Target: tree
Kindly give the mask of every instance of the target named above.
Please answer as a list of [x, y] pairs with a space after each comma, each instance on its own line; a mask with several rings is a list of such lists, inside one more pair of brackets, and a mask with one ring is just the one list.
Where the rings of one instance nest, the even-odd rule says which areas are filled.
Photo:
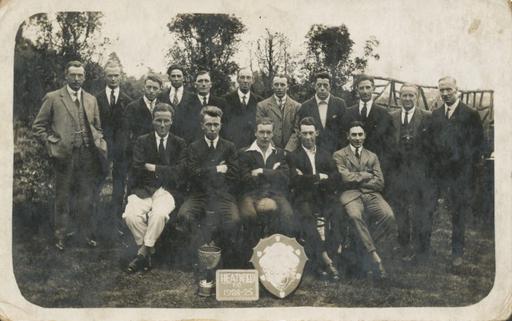
[[178, 14], [167, 26], [171, 35], [175, 38], [174, 45], [168, 50], [169, 65], [174, 64], [179, 64], [183, 66], [188, 75], [195, 75], [199, 69], [209, 69], [215, 87], [213, 89], [214, 93], [219, 95], [223, 94], [229, 89], [230, 75], [234, 74], [238, 69], [238, 65], [232, 61], [233, 56], [238, 50], [239, 37], [246, 29], [244, 24], [235, 15], [219, 14]]

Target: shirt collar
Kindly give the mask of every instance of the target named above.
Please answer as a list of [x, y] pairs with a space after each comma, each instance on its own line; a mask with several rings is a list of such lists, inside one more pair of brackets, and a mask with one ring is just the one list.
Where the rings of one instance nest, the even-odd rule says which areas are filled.
[[312, 149], [308, 149], [303, 145], [301, 144], [302, 147], [306, 153], [315, 154], [317, 149], [315, 144], [314, 148], [311, 150]]
[[178, 96], [182, 95], [184, 88], [184, 86], [181, 86], [178, 88], [177, 89], [171, 85], [170, 90], [170, 96], [174, 97], [174, 94], [176, 91]]
[[[106, 86], [105, 92], [106, 90], [107, 97], [110, 97], [112, 89], [110, 87]], [[115, 89], [114, 87], [114, 95], [117, 97], [119, 94], [120, 89], [118, 85]]]
[[[282, 99], [283, 104], [286, 104], [287, 99], [287, 95], [285, 94]], [[279, 98], [274, 94], [274, 99], [275, 97], [276, 102], [279, 102]]]
[[460, 101], [459, 97], [454, 103], [455, 104], [449, 105], [448, 106], [445, 102], [445, 107], [450, 109], [450, 112], [453, 113], [459, 104], [459, 99]]
[[[372, 99], [367, 102], [366, 101], [366, 106], [369, 114], [369, 111], [373, 105], [373, 99]], [[364, 103], [361, 99], [359, 102], [359, 108], [360, 112], [361, 110], [364, 106]]]
[[76, 93], [79, 100], [80, 102], [81, 98], [81, 93], [82, 91], [81, 87], [78, 91], [74, 91], [69, 85], [66, 85], [67, 90], [72, 99], [74, 99], [75, 95], [75, 93]]
[[327, 98], [322, 100], [323, 99], [320, 99], [315, 93], [315, 97], [317, 105], [319, 105], [321, 101], [325, 101], [328, 105], [329, 102], [330, 96], [330, 93]]
[[209, 103], [209, 99], [210, 95], [209, 92], [207, 95], [203, 96], [198, 94], [198, 96], [197, 94], [198, 98], [200, 101], [202, 103], [204, 99], [205, 96], [208, 104]]
[[[415, 105], [414, 107], [407, 111], [408, 113], [408, 115], [413, 115], [415, 111], [416, 107]], [[403, 115], [404, 113], [404, 116], [406, 111], [405, 108], [402, 107], [401, 110]]]
[[[216, 139], [213, 140], [214, 149], [215, 148], [217, 148], [217, 146], [219, 139], [220, 136], [217, 136]], [[207, 146], [211, 146], [210, 145], [211, 140], [209, 139], [205, 136], [204, 135], [204, 139], [207, 144]]]
[[167, 135], [163, 137], [160, 137], [156, 131], [155, 132], [155, 137], [157, 141], [157, 143], [158, 145], [161, 138], [165, 139], [164, 140], [164, 144], [166, 142], [169, 136], [169, 133], [167, 133]]
[[[356, 152], [356, 148], [351, 144], [349, 144], [350, 148], [355, 155]], [[362, 152], [363, 148], [363, 146], [361, 146], [359, 152], [360, 153]]]
[[242, 97], [245, 96], [246, 98], [246, 102], [247, 104], [250, 98], [250, 91], [249, 91], [245, 94], [239, 89], [237, 90], [240, 101], [242, 101]]
[[[263, 155], [265, 155], [264, 154], [260, 148], [255, 140], [251, 145], [246, 151], [256, 151]], [[268, 150], [267, 148], [267, 153], [271, 153], [269, 152], [276, 150], [272, 143], [269, 146]]]
[[[144, 94], [143, 99], [145, 103], [148, 108], [148, 109], [153, 110], [150, 108], [151, 104], [151, 102]], [[153, 103], [155, 104], [151, 105], [153, 106], [153, 109], [156, 105], [156, 97], [154, 101], [153, 99]]]

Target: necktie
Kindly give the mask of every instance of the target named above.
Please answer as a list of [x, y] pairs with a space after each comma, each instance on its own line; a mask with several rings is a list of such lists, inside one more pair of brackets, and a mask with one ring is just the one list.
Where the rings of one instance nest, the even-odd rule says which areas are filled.
[[159, 156], [161, 163], [162, 164], [166, 164], [165, 148], [164, 143], [164, 138], [161, 137], [160, 140], [158, 150]]
[[357, 158], [360, 159], [360, 154], [359, 147], [356, 147], [356, 152], [355, 153]]
[[203, 96], [203, 106], [206, 106], [208, 102], [207, 103], [207, 99], [206, 96]]
[[451, 118], [449, 117], [450, 109], [448, 106], [446, 109], [446, 115], [445, 113], [446, 119], [447, 119]]
[[116, 102], [115, 98], [114, 89], [111, 90], [110, 99], [110, 106], [112, 107], [114, 106]]
[[76, 92], [74, 92], [74, 98], [75, 106], [76, 104], [77, 108], [80, 108], [80, 102], [78, 97], [78, 93]]
[[367, 115], [367, 104], [365, 101], [363, 107], [361, 110], [361, 119], [364, 121], [366, 121]]
[[178, 105], [179, 102], [177, 94], [177, 89], [174, 94], [173, 101], [172, 103], [174, 106]]
[[242, 96], [242, 103], [245, 108], [247, 105], [246, 96]]
[[211, 152], [215, 151], [214, 142], [213, 140], [210, 140], [209, 151]]
[[403, 124], [404, 126], [408, 126], [408, 111], [405, 111], [405, 114]]

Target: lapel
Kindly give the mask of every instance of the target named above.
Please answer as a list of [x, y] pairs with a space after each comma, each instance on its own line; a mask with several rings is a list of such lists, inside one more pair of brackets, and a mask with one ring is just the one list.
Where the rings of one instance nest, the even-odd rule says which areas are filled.
[[[316, 122], [321, 126], [322, 126], [322, 131], [324, 128], [322, 124], [319, 112], [319, 107], [316, 100], [315, 95], [311, 100], [312, 114], [311, 116], [315, 118]], [[327, 122], [326, 120], [326, 124], [327, 126]], [[329, 105], [328, 108], [329, 110]]]
[[[275, 96], [276, 95], [272, 95], [270, 102], [268, 104], [269, 107], [272, 112], [280, 119], [284, 118], [283, 117], [283, 114], [282, 114], [277, 100]], [[287, 98], [287, 102], [286, 102], [284, 107], [285, 113], [287, 108], [286, 103], [288, 103], [288, 99], [290, 98]]]
[[[111, 109], [106, 95], [105, 90], [102, 90], [100, 94], [97, 96], [98, 104], [99, 104], [105, 107], [103, 108], [109, 112], [110, 112]], [[119, 98], [118, 101], [119, 103]]]
[[360, 165], [360, 169], [366, 168], [368, 166], [366, 166], [370, 159], [369, 155], [370, 157], [369, 151], [367, 151], [363, 146], [362, 152], [361, 150]]
[[[449, 120], [450, 121], [456, 121], [461, 117], [462, 109], [462, 103], [460, 100], [456, 108], [452, 114]], [[444, 111], [444, 104], [443, 107], [443, 113]]]
[[[356, 156], [352, 151], [350, 147], [350, 145], [349, 145], [344, 149], [345, 154], [350, 162], [352, 163], [355, 168], [359, 169], [362, 162], [359, 161]], [[361, 158], [362, 160], [362, 156], [361, 154]]]
[[[152, 117], [151, 113], [146, 104], [143, 97], [144, 97], [143, 95], [140, 99], [140, 104], [141, 112], [151, 119], [152, 119]], [[155, 107], [157, 103], [158, 102], [155, 102]]]
[[60, 94], [63, 104], [74, 120], [78, 122], [78, 119], [77, 108], [74, 102], [73, 102], [69, 93], [65, 85], [61, 90]]
[[[154, 130], [151, 135], [149, 135], [150, 140], [150, 144], [149, 145], [151, 146], [150, 151], [152, 154], [150, 158], [155, 160], [155, 164], [159, 162], [158, 143], [156, 137], [156, 133]], [[169, 143], [169, 139], [168, 137], [167, 144]]]
[[91, 122], [94, 120], [94, 105], [93, 98], [86, 94], [82, 88], [82, 101], [86, 116], [90, 123]]
[[336, 114], [336, 110], [335, 106], [334, 97], [332, 94], [330, 94], [329, 101], [327, 109], [326, 120], [326, 127], [328, 126], [329, 122], [334, 115]]
[[394, 139], [395, 143], [398, 143], [400, 139], [401, 120], [401, 115], [402, 111], [401, 110], [398, 112], [396, 112], [392, 114], [392, 120], [394, 128], [395, 128], [394, 133]]
[[423, 117], [420, 110], [419, 110], [417, 106], [416, 109], [411, 119], [411, 121], [409, 124], [410, 129], [411, 129], [414, 136], [416, 136], [418, 131], [419, 126], [421, 123], [422, 117]]
[[[303, 174], [308, 174], [312, 175], [313, 173], [311, 163], [307, 154], [302, 145], [297, 148], [300, 148], [300, 159], [305, 173]], [[317, 152], [315, 155], [315, 162], [317, 162], [318, 154], [318, 149]]]

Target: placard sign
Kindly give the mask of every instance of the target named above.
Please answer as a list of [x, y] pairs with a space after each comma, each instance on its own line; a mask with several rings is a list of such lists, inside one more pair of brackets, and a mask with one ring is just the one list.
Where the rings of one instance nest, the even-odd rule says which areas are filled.
[[216, 270], [216, 299], [219, 301], [253, 301], [259, 299], [259, 291], [258, 270], [239, 269], [235, 270]]

